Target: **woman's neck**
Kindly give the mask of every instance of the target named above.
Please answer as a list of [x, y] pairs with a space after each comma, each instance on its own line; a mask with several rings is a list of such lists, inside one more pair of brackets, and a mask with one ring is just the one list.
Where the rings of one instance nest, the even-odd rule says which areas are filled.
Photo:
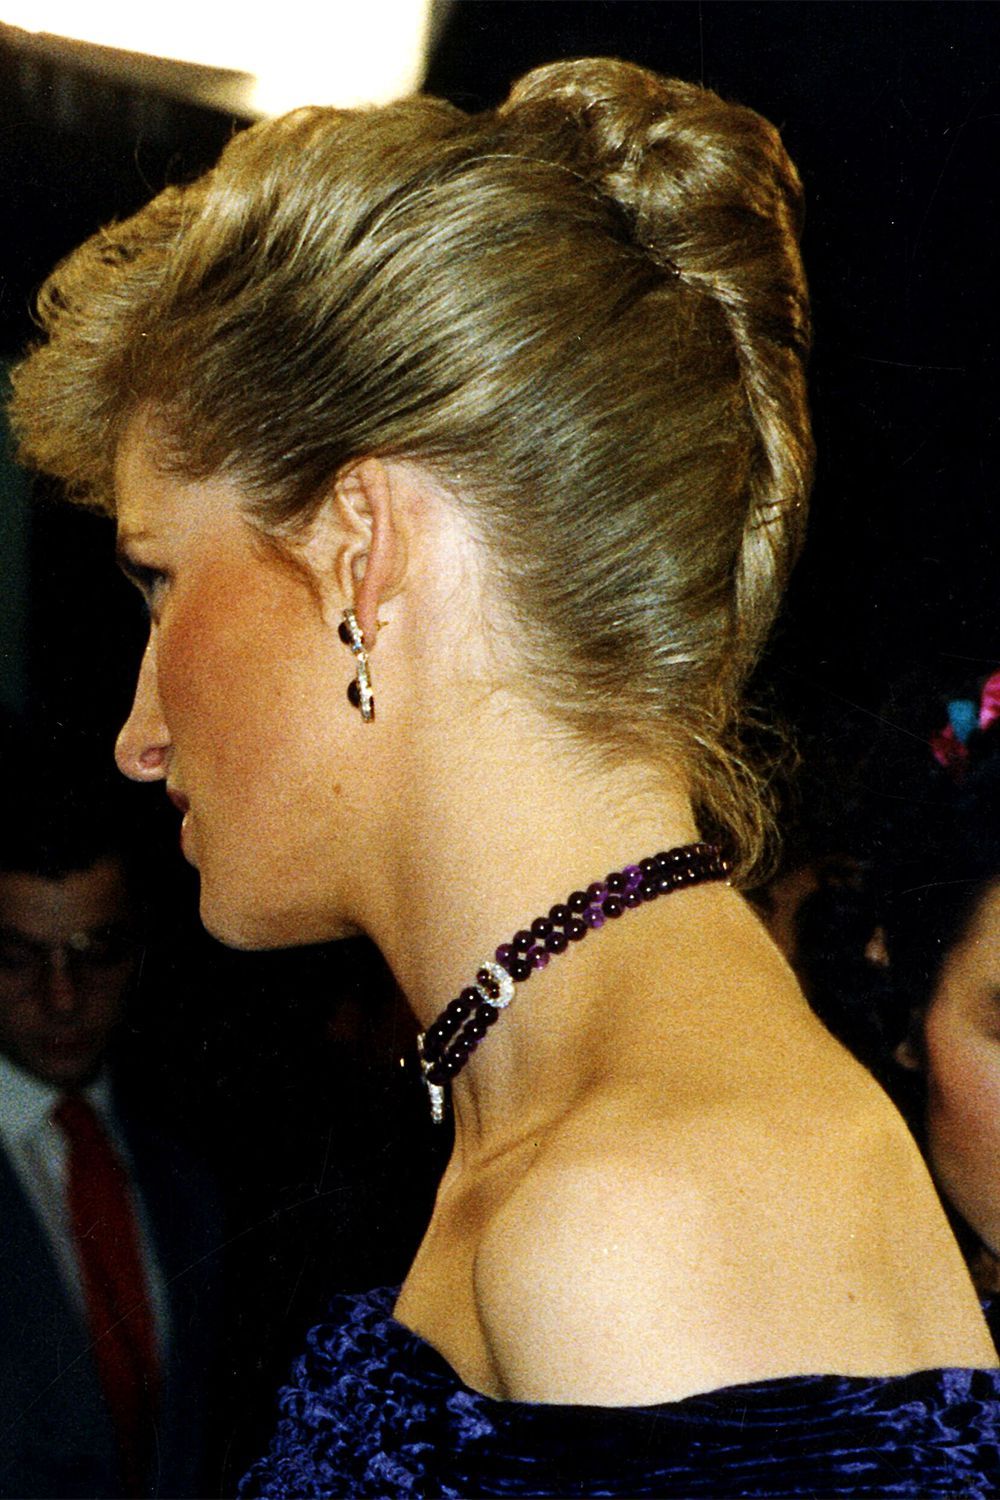
[[[482, 732], [470, 743], [457, 737], [426, 747], [426, 760], [415, 766], [420, 749], [411, 742], [406, 791], [383, 823], [388, 877], [370, 890], [365, 925], [388, 959], [423, 1029], [430, 1024], [504, 942], [573, 892], [623, 866], [698, 837], [689, 799], [679, 777], [654, 787], [648, 769], [624, 765], [611, 772], [550, 731], [531, 735], [521, 712], [518, 737]], [[456, 1118], [466, 1133], [484, 1139], [504, 1134], [539, 1111], [557, 1112], [618, 1044], [617, 1032], [643, 1022], [634, 1014], [627, 1020], [632, 977], [657, 955], [698, 894], [693, 891], [611, 921], [526, 981], [453, 1087]]]

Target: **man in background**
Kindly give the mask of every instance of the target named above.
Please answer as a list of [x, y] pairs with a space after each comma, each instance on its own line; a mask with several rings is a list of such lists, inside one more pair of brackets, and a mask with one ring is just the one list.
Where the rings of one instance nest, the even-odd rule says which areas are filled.
[[205, 1493], [201, 1466], [206, 1401], [219, 1301], [213, 1281], [221, 1233], [212, 1191], [202, 1172], [148, 1126], [123, 1110], [111, 1060], [140, 953], [126, 865], [113, 813], [82, 790], [55, 809], [37, 786], [6, 775], [0, 819], [0, 1497], [185, 1497]]

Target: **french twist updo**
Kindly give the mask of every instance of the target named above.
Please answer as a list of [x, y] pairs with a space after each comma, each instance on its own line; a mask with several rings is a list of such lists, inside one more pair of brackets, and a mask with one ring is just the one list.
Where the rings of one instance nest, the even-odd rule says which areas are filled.
[[740, 691], [768, 633], [802, 533], [812, 459], [804, 380], [809, 311], [798, 249], [801, 187], [775, 130], [754, 112], [624, 62], [582, 59], [531, 71], [499, 109], [470, 117], [443, 101], [416, 97], [378, 110], [303, 109], [235, 136], [212, 171], [188, 187], [168, 189], [134, 217], [97, 234], [56, 269], [39, 296], [43, 339], [15, 374], [14, 418], [24, 459], [62, 479], [78, 500], [112, 510], [112, 462], [126, 424], [141, 407], [156, 411], [175, 471], [192, 478], [220, 474], [244, 487], [257, 525], [285, 533], [310, 518], [339, 469], [365, 455], [411, 459], [426, 467], [465, 509], [486, 547], [546, 707], [598, 749], [683, 765], [706, 826], [726, 830], [745, 867], [759, 854], [762, 815], [734, 743]]

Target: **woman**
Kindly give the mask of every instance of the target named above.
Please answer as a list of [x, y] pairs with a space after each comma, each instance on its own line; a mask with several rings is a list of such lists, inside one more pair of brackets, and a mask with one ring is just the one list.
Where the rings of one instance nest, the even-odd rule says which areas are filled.
[[202, 918], [220, 939], [250, 949], [366, 931], [381, 946], [424, 1029], [422, 1064], [436, 1113], [451, 1091], [456, 1143], [426, 1236], [402, 1289], [340, 1303], [295, 1370], [272, 1451], [245, 1481], [246, 1495], [946, 1493], [985, 1493], [983, 1432], [1000, 1409], [991, 1348], [964, 1268], [908, 1134], [867, 1075], [824, 1032], [703, 834], [725, 840], [741, 875], [759, 848], [762, 814], [732, 736], [742, 683], [762, 644], [802, 530], [811, 454], [804, 395], [807, 310], [797, 244], [800, 185], [773, 129], [751, 112], [623, 63], [581, 60], [530, 73], [500, 110], [472, 118], [428, 98], [367, 112], [301, 111], [235, 138], [212, 174], [99, 236], [57, 271], [40, 299], [48, 337], [20, 370], [15, 409], [26, 456], [117, 516], [123, 563], [150, 603], [151, 635], [117, 760], [135, 779], [160, 780], [183, 813], [183, 849], [200, 870]]
[[1000, 1332], [1000, 1200], [1000, 724], [1000, 675], [997, 671], [972, 698], [957, 697], [936, 708], [936, 728], [923, 745], [918, 734], [906, 734], [891, 760], [883, 748], [878, 761], [891, 769], [891, 796], [879, 796], [867, 810], [865, 878], [837, 901], [815, 897], [802, 912], [800, 957], [807, 990], [854, 1052], [881, 1075], [911, 1121], [952, 1218], [978, 1289], [989, 1299], [994, 1337]]

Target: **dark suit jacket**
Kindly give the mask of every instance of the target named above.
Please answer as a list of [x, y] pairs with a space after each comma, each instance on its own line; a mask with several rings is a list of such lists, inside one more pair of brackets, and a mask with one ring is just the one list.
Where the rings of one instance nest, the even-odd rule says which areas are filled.
[[[105, 1500], [122, 1495], [114, 1433], [103, 1403], [86, 1330], [65, 1289], [46, 1235], [4, 1153], [0, 1150], [0, 1497], [9, 1500]], [[218, 1279], [221, 1221], [212, 1187], [206, 1175], [167, 1142], [135, 1126], [125, 1129], [169, 1298], [171, 1338], [148, 1495], [178, 1500], [205, 1495], [202, 1467], [207, 1405], [217, 1345]]]

